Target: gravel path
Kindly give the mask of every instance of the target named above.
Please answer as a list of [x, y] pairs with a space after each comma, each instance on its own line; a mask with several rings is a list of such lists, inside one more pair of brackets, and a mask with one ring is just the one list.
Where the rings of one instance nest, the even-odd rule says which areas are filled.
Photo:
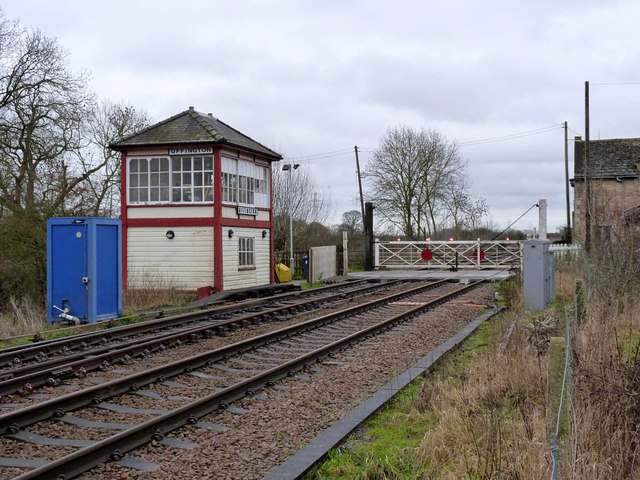
[[[133, 479], [258, 479], [279, 464], [387, 382], [390, 378], [404, 371], [420, 357], [444, 341], [480, 314], [480, 310], [472, 306], [457, 303], [436, 308], [395, 329], [361, 343], [318, 365], [314, 372], [307, 372], [277, 382], [276, 387], [267, 389], [254, 397], [235, 402], [230, 410], [213, 413], [201, 420], [225, 426], [228, 431], [220, 432], [187, 426], [174, 432], [173, 437], [184, 441], [198, 443], [194, 449], [168, 447], [155, 442], [129, 453], [133, 457], [158, 464], [160, 468], [153, 472], [142, 472], [122, 467], [114, 463], [105, 464], [81, 476], [82, 479], [106, 480]], [[485, 285], [457, 299], [479, 304], [493, 302], [493, 285]], [[153, 400], [131, 394], [126, 402], [134, 398], [136, 407], [153, 408]], [[165, 395], [191, 395], [189, 391], [160, 386]]]

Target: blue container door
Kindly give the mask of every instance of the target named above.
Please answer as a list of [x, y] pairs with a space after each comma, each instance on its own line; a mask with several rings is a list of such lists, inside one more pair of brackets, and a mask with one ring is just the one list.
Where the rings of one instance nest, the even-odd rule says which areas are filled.
[[[83, 278], [87, 276], [87, 225], [83, 223], [71, 223], [69, 224], [52, 224], [52, 254], [53, 258], [51, 263], [53, 270], [52, 301], [55, 306], [63, 309], [68, 306], [70, 310], [69, 314], [80, 319], [87, 319], [88, 295], [87, 287], [83, 282]], [[57, 317], [60, 312], [54, 311], [52, 316]]]
[[120, 235], [120, 224], [97, 224], [96, 229], [95, 241], [96, 243], [96, 256], [95, 260], [96, 264], [95, 272], [96, 278], [91, 280], [90, 288], [95, 289], [96, 303], [96, 312], [93, 312], [97, 320], [104, 317], [111, 318], [119, 315], [121, 308], [120, 285], [120, 257], [118, 254], [118, 247]]

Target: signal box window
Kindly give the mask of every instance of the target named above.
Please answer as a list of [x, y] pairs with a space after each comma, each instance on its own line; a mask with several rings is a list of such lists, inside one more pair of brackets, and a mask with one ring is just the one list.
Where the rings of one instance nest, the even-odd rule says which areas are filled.
[[139, 159], [131, 159], [129, 163], [129, 203], [135, 203], [162, 202], [169, 202], [169, 158], [141, 158]]
[[254, 238], [250, 237], [239, 237], [239, 246], [238, 250], [239, 254], [239, 268], [243, 269], [255, 268], [255, 253]]
[[221, 174], [222, 186], [222, 200], [226, 203], [264, 207], [269, 207], [270, 203], [269, 184], [269, 168], [255, 164], [251, 162], [224, 157], [222, 157], [222, 170]]
[[129, 204], [168, 203], [184, 203], [213, 202], [213, 156], [194, 156], [192, 157], [173, 157], [133, 158], [129, 160]]

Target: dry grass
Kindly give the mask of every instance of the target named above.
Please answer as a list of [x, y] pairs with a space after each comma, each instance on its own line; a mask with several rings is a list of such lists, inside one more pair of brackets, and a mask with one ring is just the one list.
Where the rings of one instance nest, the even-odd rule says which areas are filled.
[[[607, 230], [606, 237], [593, 236], [590, 256], [585, 256], [578, 276], [584, 280], [586, 305], [584, 322], [573, 327], [574, 386], [573, 391], [573, 432], [574, 458], [566, 478], [586, 478], [594, 480], [607, 480], [640, 479], [640, 364], [639, 360], [640, 336], [640, 260], [634, 252], [640, 244], [639, 232], [618, 225]], [[609, 218], [608, 225], [617, 223]]]
[[175, 288], [158, 288], [152, 289], [129, 290], [124, 293], [123, 302], [123, 311], [128, 312], [134, 312], [147, 310], [169, 306], [181, 306], [198, 299], [197, 295], [191, 291], [186, 291]]
[[574, 372], [576, 425], [575, 440], [577, 446], [576, 471], [577, 478], [587, 478], [595, 480], [640, 479], [640, 363], [638, 359], [640, 323], [640, 312], [636, 298], [623, 303], [619, 298], [614, 305], [596, 301], [590, 304], [584, 325], [577, 331], [574, 350], [575, 364]]
[[149, 271], [132, 272], [129, 277], [129, 289], [124, 292], [123, 301], [123, 311], [128, 312], [135, 312], [159, 308], [169, 306], [181, 306], [198, 299], [197, 294], [192, 291], [181, 289], [171, 279], [157, 272]]
[[638, 245], [638, 237], [631, 231], [621, 229], [612, 231], [606, 242], [595, 238], [588, 262], [584, 259], [573, 272], [573, 278], [585, 279], [586, 316], [581, 324], [574, 324], [572, 331], [573, 343], [573, 426], [572, 435], [574, 460], [565, 473], [565, 478], [587, 478], [591, 480], [607, 480], [640, 479], [640, 263], [634, 252]]
[[532, 344], [528, 331], [518, 324], [511, 336], [508, 349], [504, 354], [499, 353], [499, 340], [494, 343], [488, 351], [478, 356], [468, 368], [452, 373], [445, 372], [432, 384], [425, 384], [422, 397], [423, 407], [432, 410], [438, 420], [434, 428], [427, 432], [418, 453], [428, 466], [427, 479], [486, 479], [541, 478], [549, 473], [548, 459], [545, 454], [548, 449], [548, 420], [546, 412], [547, 390], [547, 361]]
[[35, 303], [30, 297], [23, 297], [18, 299], [12, 297], [9, 302], [10, 310], [0, 317], [0, 338], [9, 337], [39, 332], [46, 326], [46, 311], [44, 307]]
[[[0, 314], [0, 338], [4, 338], [41, 332], [47, 327], [47, 316], [46, 307], [33, 300], [31, 297], [26, 296], [17, 299], [11, 298], [7, 309]], [[123, 312], [136, 312], [171, 306], [178, 306], [187, 304], [197, 299], [197, 295], [192, 291], [181, 290], [168, 284], [161, 284], [160, 286], [143, 288], [124, 292], [123, 301]]]

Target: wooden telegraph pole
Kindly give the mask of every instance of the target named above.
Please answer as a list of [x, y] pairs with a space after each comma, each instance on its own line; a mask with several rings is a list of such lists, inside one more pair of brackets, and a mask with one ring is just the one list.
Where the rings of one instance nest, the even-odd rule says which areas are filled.
[[358, 147], [356, 146], [354, 147], [355, 153], [355, 157], [356, 161], [357, 171], [359, 187], [359, 191], [361, 206], [361, 211], [363, 223], [364, 230], [366, 234], [365, 210], [363, 198], [363, 193], [361, 179], [361, 174], [359, 162]]
[[590, 252], [591, 242], [591, 197], [590, 164], [590, 144], [589, 121], [589, 82], [585, 80], [585, 139], [584, 166], [585, 188], [585, 249], [588, 254]]
[[568, 154], [568, 125], [566, 120], [564, 123], [564, 145], [565, 167], [565, 177], [566, 199], [566, 234], [565, 243], [572, 243], [571, 223], [570, 212], [570, 202], [569, 179]]

